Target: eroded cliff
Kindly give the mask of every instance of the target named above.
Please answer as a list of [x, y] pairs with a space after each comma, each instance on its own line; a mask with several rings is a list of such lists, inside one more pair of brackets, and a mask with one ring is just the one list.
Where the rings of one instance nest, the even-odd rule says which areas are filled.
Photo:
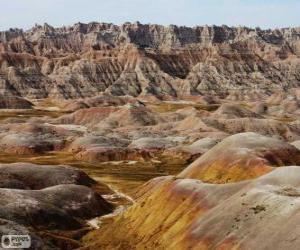
[[300, 66], [300, 28], [293, 28], [270, 30], [252, 29], [244, 27], [233, 28], [225, 26], [199, 27], [186, 27], [151, 25], [145, 25], [138, 23], [126, 23], [120, 26], [103, 23], [92, 23], [86, 24], [78, 23], [69, 27], [54, 28], [47, 24], [41, 26], [37, 25], [28, 31], [13, 29], [0, 33], [0, 88], [2, 94], [32, 98], [76, 98], [93, 96], [102, 92], [120, 96], [125, 95], [151, 97], [162, 99], [186, 98], [207, 91], [226, 92], [238, 89], [258, 88], [263, 91], [269, 91], [291, 87], [298, 87], [300, 78], [299, 70]]

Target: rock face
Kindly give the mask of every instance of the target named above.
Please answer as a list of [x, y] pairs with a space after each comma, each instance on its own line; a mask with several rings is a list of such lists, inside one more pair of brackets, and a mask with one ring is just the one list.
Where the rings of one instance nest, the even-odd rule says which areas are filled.
[[[12, 164], [0, 164], [0, 193], [1, 197], [0, 202], [0, 232], [3, 234], [13, 234], [30, 235], [32, 240], [32, 249], [73, 249], [80, 246], [80, 243], [73, 239], [70, 233], [66, 231], [79, 230], [86, 228], [85, 220], [90, 219], [104, 214], [111, 213], [113, 209], [113, 205], [106, 201], [98, 192], [101, 190], [106, 194], [111, 192], [107, 186], [95, 181], [82, 171], [76, 169], [68, 166], [57, 166], [39, 165], [24, 163], [16, 163]], [[41, 233], [45, 231], [50, 233], [45, 235]], [[65, 232], [65, 237], [59, 236]]]
[[0, 95], [0, 109], [31, 109], [33, 106], [33, 104], [29, 101], [23, 98], [15, 96], [10, 96]]
[[137, 203], [121, 215], [114, 219], [113, 223], [89, 235], [85, 240], [89, 245], [86, 249], [171, 249], [282, 249], [296, 249], [299, 244], [297, 221], [299, 214], [299, 184], [300, 174], [299, 167], [286, 167], [277, 169], [270, 173], [255, 180], [247, 181], [231, 184], [207, 184], [198, 180], [163, 177], [153, 180], [144, 186], [138, 194]]
[[[87, 235], [84, 240], [87, 245], [87, 249], [148, 249], [254, 249], [293, 249], [297, 245], [297, 232], [293, 230], [295, 224], [294, 216], [298, 214], [299, 206], [298, 202], [299, 192], [300, 167], [292, 165], [300, 165], [300, 151], [290, 144], [281, 140], [252, 133], [242, 133], [230, 136], [219, 142], [212, 139], [202, 139], [189, 146], [184, 147], [192, 153], [205, 153], [182, 172], [176, 176], [169, 176], [152, 179], [139, 189], [135, 195], [136, 203], [126, 211], [112, 219], [111, 223], [98, 230]], [[283, 241], [277, 237], [292, 237], [296, 241]], [[199, 145], [199, 151], [194, 150]], [[293, 235], [288, 234], [293, 231]]]
[[279, 140], [263, 136], [253, 133], [244, 133], [231, 136], [225, 139], [187, 167], [183, 172], [179, 174], [179, 177], [184, 178], [199, 179], [206, 182], [217, 183], [235, 182], [247, 179], [255, 178], [271, 171], [272, 171], [273, 167], [295, 165], [300, 165], [300, 151], [295, 147], [289, 144]]
[[20, 155], [42, 154], [49, 151], [60, 150], [65, 146], [65, 141], [70, 137], [77, 135], [77, 132], [76, 132], [48, 124], [42, 123], [16, 123], [10, 124], [6, 124], [0, 125], [0, 147], [1, 151], [9, 154]]
[[75, 111], [79, 109], [85, 108], [89, 108], [101, 106], [101, 107], [112, 106], [121, 106], [129, 103], [133, 103], [137, 100], [134, 100], [136, 99], [129, 96], [113, 96], [106, 93], [103, 93], [99, 95], [94, 97], [89, 98], [85, 98], [73, 100], [66, 101], [66, 103], [61, 107], [65, 110], [70, 111]]
[[92, 23], [86, 24], [78, 23], [70, 27], [54, 28], [46, 24], [42, 26], [38, 25], [25, 32], [21, 30], [11, 30], [0, 33], [0, 79], [1, 93], [10, 96], [19, 96], [33, 98], [77, 98], [93, 96], [102, 92], [114, 95], [127, 95], [145, 97], [153, 96], [160, 99], [169, 99], [186, 96], [197, 95], [208, 90], [220, 92], [229, 91], [236, 89], [253, 89], [254, 84], [258, 89], [282, 89], [299, 86], [299, 57], [300, 53], [299, 38], [299, 28], [294, 28], [270, 30], [252, 29], [243, 27], [239, 28], [208, 26], [191, 28], [187, 27], [151, 25], [145, 25], [138, 23], [126, 23], [120, 26], [103, 23]]
[[120, 161], [138, 161], [143, 162], [152, 158], [154, 154], [152, 156], [152, 152], [148, 150], [142, 150], [126, 148], [110, 147], [91, 147], [76, 154], [75, 157], [76, 159], [81, 160], [88, 162], [95, 162], [95, 163], [99, 162]]
[[108, 137], [92, 135], [88, 135], [88, 136], [81, 137], [73, 141], [71, 145], [67, 148], [70, 152], [77, 153], [83, 150], [87, 150], [88, 148], [99, 147], [106, 148], [121, 147], [125, 147], [129, 145], [130, 141], [129, 140], [112, 137]]
[[179, 138], [165, 137], [167, 138], [141, 138], [137, 140], [135, 140], [128, 146], [132, 148], [143, 149], [164, 149], [172, 147], [173, 146], [177, 146], [175, 145], [179, 142], [185, 141], [183, 137]]
[[97, 183], [82, 171], [73, 168], [68, 166], [61, 166], [39, 165], [32, 164], [26, 163], [14, 163], [12, 164], [0, 164], [0, 181], [1, 179], [0, 188], [8, 188], [25, 189], [36, 190], [58, 185], [67, 184], [74, 184], [78, 185], [91, 186]]
[[31, 191], [32, 190], [0, 189], [1, 201], [0, 218], [8, 219], [27, 226], [36, 226], [43, 227], [49, 230], [54, 229], [66, 230], [69, 229], [79, 229], [85, 225], [75, 218], [89, 219], [111, 212], [112, 208], [101, 196], [96, 194], [90, 189], [86, 187], [77, 185], [59, 185], [44, 189]]
[[216, 117], [223, 119], [246, 118], [244, 117], [253, 118], [261, 118], [263, 117], [247, 109], [242, 107], [235, 104], [223, 104], [215, 111], [213, 115]]

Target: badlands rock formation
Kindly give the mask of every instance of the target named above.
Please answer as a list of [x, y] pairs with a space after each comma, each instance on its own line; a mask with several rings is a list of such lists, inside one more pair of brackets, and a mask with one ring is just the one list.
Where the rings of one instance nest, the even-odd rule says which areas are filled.
[[217, 183], [235, 182], [260, 176], [273, 170], [274, 167], [296, 165], [300, 165], [300, 151], [296, 148], [289, 144], [276, 139], [266, 137], [253, 133], [245, 133], [243, 134], [236, 134], [225, 139], [187, 167], [179, 176], [183, 178], [199, 179], [206, 182]]
[[299, 167], [286, 167], [277, 169], [270, 173], [252, 181], [247, 181], [230, 184], [209, 184], [193, 179], [183, 179], [176, 177], [163, 177], [153, 180], [142, 187], [138, 194], [137, 203], [120, 216], [114, 219], [112, 224], [92, 233], [85, 239], [90, 245], [83, 249], [255, 249], [297, 249], [299, 243], [297, 220], [299, 213]]
[[[224, 26], [198, 26], [193, 28], [173, 26], [145, 25], [138, 23], [126, 23], [120, 26], [104, 23], [93, 23], [86, 24], [78, 23], [69, 27], [54, 28], [47, 24], [42, 26], [38, 25], [27, 31], [12, 29], [0, 33], [0, 83], [2, 94], [32, 98], [77, 98], [93, 96], [101, 92], [118, 96], [127, 95], [146, 98], [173, 99], [177, 97], [184, 97], [198, 95], [209, 90], [224, 93], [234, 90], [257, 89], [266, 91], [272, 89], [285, 89], [299, 86], [299, 78], [300, 32], [298, 28], [293, 28], [270, 30], [252, 29], [244, 27], [235, 28]], [[238, 94], [233, 91], [231, 98], [238, 98]]]
[[1, 95], [0, 98], [0, 108], [3, 109], [30, 109], [34, 106], [33, 105], [30, 101], [20, 97], [16, 96], [11, 96]]
[[91, 187], [97, 183], [82, 171], [77, 170], [71, 167], [65, 166], [36, 165], [32, 164], [24, 163], [15, 163], [13, 164], [0, 164], [1, 176], [0, 174], [1, 182], [1, 188], [9, 188], [37, 190], [47, 188], [52, 186], [61, 185], [65, 185], [70, 184], [79, 185]]
[[[150, 181], [138, 190], [135, 196], [137, 203], [120, 215], [115, 217], [110, 224], [99, 230], [91, 233], [84, 239], [88, 245], [85, 249], [186, 249], [293, 249], [300, 243], [296, 232], [290, 233], [291, 228], [294, 228], [295, 218], [299, 210], [298, 199], [299, 193], [300, 167], [285, 167], [284, 164], [292, 165], [291, 159], [296, 159], [299, 165], [300, 151], [287, 143], [253, 133], [246, 133], [232, 136], [225, 139], [202, 156], [177, 176], [160, 177]], [[217, 183], [235, 182], [230, 184], [210, 184], [206, 181]], [[242, 181], [240, 180], [259, 177], [250, 181]], [[276, 164], [281, 168], [275, 168]], [[286, 236], [289, 240], [283, 240]], [[285, 224], [282, 228], [281, 223]]]
[[[0, 213], [1, 222], [0, 233], [10, 234], [17, 233], [29, 234], [32, 238], [32, 249], [72, 249], [81, 245], [80, 243], [72, 239], [71, 235], [61, 239], [59, 234], [63, 234], [73, 230], [83, 230], [86, 226], [83, 220], [93, 218], [100, 215], [110, 213], [113, 209], [113, 205], [104, 200], [93, 188], [100, 190], [96, 186], [101, 185], [89, 177], [82, 171], [66, 166], [49, 166], [20, 163], [13, 164], [1, 164], [0, 183], [1, 204]], [[39, 234], [45, 230], [54, 230], [54, 233], [47, 236]]]
[[126, 23], [120, 26], [102, 23], [78, 24], [68, 27], [54, 28], [47, 24], [25, 31], [16, 29], [0, 32], [0, 233], [30, 234], [33, 240], [32, 249], [224, 249], [297, 249], [299, 245], [297, 219], [299, 215], [300, 155], [300, 28], [267, 30], [223, 26], [187, 27], [134, 24]]

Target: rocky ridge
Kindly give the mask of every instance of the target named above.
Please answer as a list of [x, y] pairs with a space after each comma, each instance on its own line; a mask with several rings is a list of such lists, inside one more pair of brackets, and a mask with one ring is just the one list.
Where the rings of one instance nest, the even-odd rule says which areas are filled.
[[27, 31], [12, 29], [8, 31], [0, 32], [0, 88], [2, 94], [32, 98], [44, 98], [48, 97], [64, 99], [94, 96], [100, 93], [105, 93], [119, 96], [128, 95], [137, 97], [167, 99], [185, 98], [200, 94], [209, 90], [217, 92], [227, 93], [235, 90], [255, 88], [265, 91], [299, 86], [300, 28], [293, 28], [270, 30], [252, 29], [244, 27], [211, 26], [187, 27], [152, 25], [146, 25], [138, 23], [126, 23], [120, 26], [104, 23], [93, 23], [86, 24], [79, 23], [68, 27], [54, 28], [47, 24], [38, 25]]

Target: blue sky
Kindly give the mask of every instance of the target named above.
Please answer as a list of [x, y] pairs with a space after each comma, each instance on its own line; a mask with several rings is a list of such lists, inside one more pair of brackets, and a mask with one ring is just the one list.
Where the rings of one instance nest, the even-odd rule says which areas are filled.
[[95, 21], [112, 22], [118, 24], [128, 21], [132, 22], [139, 21], [143, 23], [174, 24], [192, 26], [198, 25], [213, 24], [219, 25], [224, 24], [231, 26], [243, 25], [254, 27], [259, 26], [263, 28], [268, 28], [294, 26], [300, 26], [300, 0], [0, 0], [1, 4], [0, 25], [0, 30], [4, 30], [11, 27], [15, 27], [27, 29], [37, 23], [42, 24], [46, 22], [54, 26], [69, 25], [78, 22], [86, 22]]

